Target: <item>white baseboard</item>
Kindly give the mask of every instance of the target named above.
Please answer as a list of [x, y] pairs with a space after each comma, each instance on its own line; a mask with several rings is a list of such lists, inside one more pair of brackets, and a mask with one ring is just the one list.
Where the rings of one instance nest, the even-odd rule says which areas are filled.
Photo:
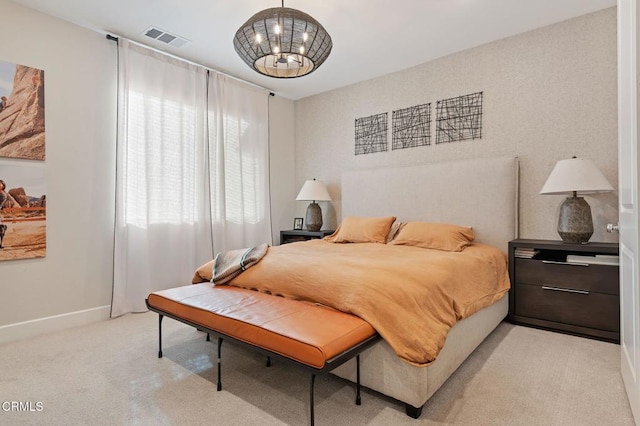
[[108, 319], [110, 315], [110, 305], [107, 305], [99, 307], [47, 317], [11, 324], [0, 326], [0, 343], [19, 340], [36, 336], [41, 334], [59, 331], [70, 328], [84, 325]]

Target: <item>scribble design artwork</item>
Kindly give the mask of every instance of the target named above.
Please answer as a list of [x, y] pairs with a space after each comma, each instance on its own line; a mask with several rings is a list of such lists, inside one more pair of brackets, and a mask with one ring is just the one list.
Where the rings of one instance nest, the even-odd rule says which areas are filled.
[[392, 150], [430, 145], [431, 141], [431, 134], [430, 130], [431, 126], [430, 103], [429, 103], [393, 111], [392, 116]]
[[480, 139], [482, 136], [482, 125], [483, 91], [471, 94], [443, 100], [437, 102], [436, 111], [436, 144], [473, 139]]
[[357, 119], [355, 121], [355, 155], [367, 154], [376, 152], [387, 151], [387, 113], [383, 113]]

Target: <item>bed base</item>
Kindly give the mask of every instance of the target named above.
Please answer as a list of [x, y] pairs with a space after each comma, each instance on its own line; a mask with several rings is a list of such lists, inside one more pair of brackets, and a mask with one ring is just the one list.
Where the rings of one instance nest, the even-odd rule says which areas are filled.
[[[507, 316], [508, 298], [506, 296], [494, 304], [455, 324], [449, 333], [444, 347], [437, 358], [431, 365], [424, 367], [414, 367], [400, 360], [386, 342], [380, 341], [361, 354], [361, 363], [362, 374], [360, 379], [363, 386], [387, 396], [399, 402], [399, 407], [404, 406], [406, 414], [413, 418], [419, 418], [424, 411], [424, 407], [428, 401], [473, 351], [500, 323]], [[355, 383], [354, 366], [348, 363], [335, 369], [332, 373]]]
[[414, 419], [418, 419], [421, 416], [422, 412], [424, 406], [416, 407], [413, 406], [407, 403], [405, 403], [405, 409], [407, 416], [408, 416]]
[[[472, 226], [478, 242], [494, 246], [508, 253], [508, 242], [519, 236], [519, 160], [513, 157], [494, 157], [439, 162], [423, 163], [400, 167], [360, 169], [343, 172], [340, 186], [342, 203], [334, 202], [337, 217], [356, 216], [382, 217], [395, 216], [401, 221], [418, 221], [441, 222]], [[402, 362], [383, 341], [361, 355], [363, 386], [381, 393], [405, 404], [407, 414], [412, 417], [420, 416], [423, 406], [483, 340], [507, 316], [509, 298], [505, 297], [495, 304], [456, 324], [449, 333], [445, 346], [433, 363], [425, 367], [414, 367]], [[351, 366], [347, 364], [332, 373], [354, 382]], [[411, 185], [406, 182], [420, 182], [420, 185]], [[371, 197], [373, 191], [377, 196]]]
[[222, 359], [221, 350], [223, 341], [227, 340], [235, 344], [266, 355], [267, 359], [266, 366], [271, 366], [272, 358], [277, 359], [296, 366], [305, 370], [311, 373], [309, 397], [310, 409], [310, 425], [314, 426], [315, 422], [314, 403], [314, 390], [315, 378], [317, 374], [326, 374], [341, 365], [355, 357], [356, 361], [356, 392], [355, 405], [361, 405], [360, 362], [360, 353], [371, 346], [379, 340], [380, 336], [376, 334], [359, 343], [334, 357], [326, 361], [324, 367], [320, 368], [315, 368], [269, 350], [259, 347], [238, 339], [232, 336], [195, 323], [189, 320], [158, 309], [150, 305], [147, 298], [146, 303], [149, 310], [158, 313], [159, 317], [158, 326], [158, 358], [163, 358], [162, 345], [162, 321], [165, 316], [193, 327], [199, 330], [207, 333], [206, 340], [210, 341], [212, 335], [217, 337], [217, 391], [222, 391], [221, 370]]

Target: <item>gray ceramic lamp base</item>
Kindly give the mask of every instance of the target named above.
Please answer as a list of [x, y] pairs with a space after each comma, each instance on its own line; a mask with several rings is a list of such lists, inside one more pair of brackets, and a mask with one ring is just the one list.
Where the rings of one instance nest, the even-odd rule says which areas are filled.
[[593, 226], [591, 210], [589, 204], [581, 197], [568, 197], [561, 206], [557, 230], [563, 242], [570, 243], [587, 243], [593, 233]]
[[310, 231], [320, 231], [323, 224], [322, 217], [322, 212], [320, 207], [317, 203], [313, 202], [309, 204], [306, 212], [306, 216], [305, 220], [306, 224], [306, 228]]

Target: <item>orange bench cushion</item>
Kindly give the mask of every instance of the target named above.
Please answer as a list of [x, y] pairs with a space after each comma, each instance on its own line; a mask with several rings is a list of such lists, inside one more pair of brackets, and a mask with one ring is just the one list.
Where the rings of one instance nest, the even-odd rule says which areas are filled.
[[158, 310], [258, 347], [268, 350], [312, 367], [322, 369], [327, 361], [377, 333], [370, 324], [356, 316], [321, 306], [249, 290], [228, 286], [212, 286], [211, 282], [174, 288], [151, 293], [148, 298], [149, 306]]

